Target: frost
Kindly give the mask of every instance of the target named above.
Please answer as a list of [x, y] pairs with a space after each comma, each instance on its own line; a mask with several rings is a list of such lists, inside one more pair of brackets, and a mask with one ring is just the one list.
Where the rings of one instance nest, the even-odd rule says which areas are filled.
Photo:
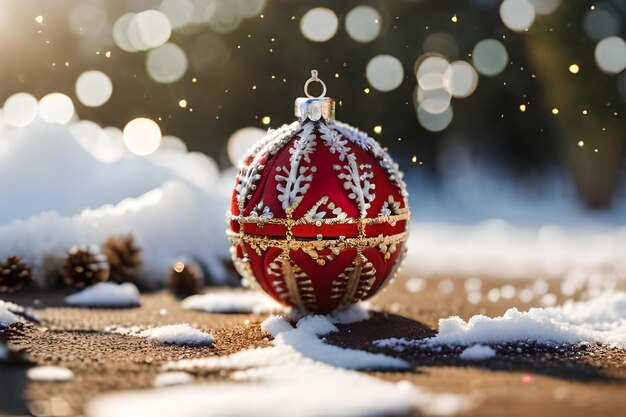
[[373, 172], [366, 169], [371, 169], [371, 165], [365, 164], [358, 165], [354, 154], [347, 155], [348, 164], [342, 166], [336, 165], [335, 170], [339, 171], [343, 169], [345, 171], [338, 174], [339, 179], [345, 180], [343, 188], [350, 191], [349, 198], [356, 201], [362, 217], [366, 216], [368, 210], [371, 202], [376, 198], [373, 192], [375, 185], [368, 181], [373, 178]]
[[81, 291], [66, 297], [65, 302], [73, 306], [90, 307], [100, 307], [117, 308], [134, 307], [140, 305], [140, 299], [139, 292], [136, 286], [131, 283], [118, 284], [110, 282], [100, 282]]

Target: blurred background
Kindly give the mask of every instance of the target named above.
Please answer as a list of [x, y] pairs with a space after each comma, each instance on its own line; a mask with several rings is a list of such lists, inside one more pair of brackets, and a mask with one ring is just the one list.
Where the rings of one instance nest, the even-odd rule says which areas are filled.
[[[38, 100], [53, 92], [69, 96], [48, 96], [48, 107], [55, 115], [72, 105], [78, 117], [121, 129], [134, 118], [149, 118], [158, 124], [163, 135], [179, 137], [189, 150], [207, 153], [225, 170], [262, 131], [293, 120], [293, 100], [302, 94], [303, 83], [315, 67], [338, 103], [337, 118], [368, 132], [388, 148], [416, 190], [412, 195], [414, 212], [426, 216], [515, 217], [520, 203], [532, 199], [549, 199], [547, 218], [562, 219], [562, 199], [574, 211], [621, 211], [625, 187], [626, 97], [626, 3], [620, 0], [586, 1], [537, 0], [468, 0], [302, 1], [280, 0], [1, 0], [0, 11], [0, 103], [18, 92], [28, 93]], [[24, 94], [12, 101], [18, 117], [31, 103]], [[5, 124], [20, 124], [10, 117], [5, 103]], [[529, 217], [519, 213], [520, 222]]]

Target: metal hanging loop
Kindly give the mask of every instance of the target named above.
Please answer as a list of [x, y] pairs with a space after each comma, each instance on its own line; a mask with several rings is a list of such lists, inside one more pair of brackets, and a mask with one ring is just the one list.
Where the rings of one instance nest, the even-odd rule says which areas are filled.
[[[312, 70], [311, 71], [311, 78], [309, 78], [306, 82], [304, 86], [304, 91], [307, 97], [310, 98], [321, 98], [325, 97], [327, 90], [327, 88], [325, 84], [322, 80], [318, 78], [318, 71], [314, 69]], [[308, 90], [309, 86], [312, 82], [317, 82], [321, 84], [323, 89], [321, 95], [317, 96], [317, 97], [310, 94]]]

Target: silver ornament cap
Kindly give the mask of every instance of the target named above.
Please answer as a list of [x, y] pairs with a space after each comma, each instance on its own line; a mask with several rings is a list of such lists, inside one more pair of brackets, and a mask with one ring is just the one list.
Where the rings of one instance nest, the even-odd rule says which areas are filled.
[[[335, 117], [335, 101], [331, 98], [325, 96], [327, 91], [326, 85], [322, 80], [318, 78], [318, 71], [314, 69], [311, 72], [311, 77], [306, 82], [304, 86], [304, 91], [307, 97], [300, 97], [295, 100], [295, 115], [301, 121], [308, 119], [312, 121], [317, 121], [322, 118], [326, 120], [333, 120]], [[316, 97], [310, 94], [308, 90], [309, 86], [312, 82], [317, 82], [321, 84], [323, 89], [321, 95]]]

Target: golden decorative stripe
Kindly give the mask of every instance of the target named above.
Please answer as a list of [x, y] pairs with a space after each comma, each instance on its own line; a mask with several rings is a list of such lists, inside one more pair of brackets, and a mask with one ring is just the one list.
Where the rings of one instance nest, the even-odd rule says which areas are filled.
[[318, 225], [351, 224], [358, 224], [373, 225], [387, 223], [394, 224], [400, 221], [405, 221], [409, 219], [410, 214], [409, 211], [395, 215], [374, 217], [370, 218], [363, 218], [357, 217], [349, 218], [307, 219], [303, 217], [297, 220], [281, 218], [266, 218], [255, 216], [238, 216], [229, 214], [227, 219], [242, 223], [251, 224], [275, 224], [287, 226], [290, 222], [292, 226], [307, 225]]
[[259, 247], [264, 250], [270, 247], [274, 247], [282, 249], [298, 250], [303, 248], [324, 249], [333, 246], [358, 248], [356, 246], [367, 247], [375, 247], [383, 243], [387, 245], [404, 241], [408, 235], [407, 231], [392, 235], [383, 235], [368, 237], [359, 237], [340, 239], [302, 240], [297, 240], [264, 236], [238, 233], [228, 230], [227, 234], [230, 239], [235, 241], [240, 240], [248, 244], [253, 247]]

